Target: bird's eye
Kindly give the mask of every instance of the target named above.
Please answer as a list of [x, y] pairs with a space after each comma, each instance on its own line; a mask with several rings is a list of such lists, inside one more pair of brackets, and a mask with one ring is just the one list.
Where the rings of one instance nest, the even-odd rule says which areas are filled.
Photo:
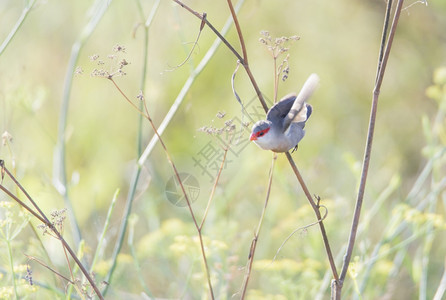
[[265, 129], [258, 132], [257, 132], [256, 136], [258, 137], [262, 137], [263, 136], [271, 129], [269, 127]]

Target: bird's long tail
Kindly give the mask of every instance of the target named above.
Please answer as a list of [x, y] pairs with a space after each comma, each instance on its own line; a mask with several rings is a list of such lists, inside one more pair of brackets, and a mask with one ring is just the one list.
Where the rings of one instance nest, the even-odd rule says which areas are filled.
[[304, 84], [295, 101], [297, 101], [300, 103], [306, 102], [307, 98], [308, 100], [314, 92], [317, 87], [319, 83], [319, 77], [316, 73], [312, 73], [308, 78]]

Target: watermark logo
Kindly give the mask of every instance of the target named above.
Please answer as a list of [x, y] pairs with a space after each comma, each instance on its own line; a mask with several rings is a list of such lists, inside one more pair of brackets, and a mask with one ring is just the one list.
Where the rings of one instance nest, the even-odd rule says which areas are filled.
[[[181, 207], [187, 207], [187, 202], [186, 200], [180, 184], [176, 175], [173, 175], [168, 181], [166, 185], [165, 192], [167, 198], [173, 205]], [[192, 175], [188, 173], [182, 172], [178, 174], [180, 178], [185, 191], [190, 203], [192, 203], [197, 200], [200, 192], [200, 187], [197, 179]]]

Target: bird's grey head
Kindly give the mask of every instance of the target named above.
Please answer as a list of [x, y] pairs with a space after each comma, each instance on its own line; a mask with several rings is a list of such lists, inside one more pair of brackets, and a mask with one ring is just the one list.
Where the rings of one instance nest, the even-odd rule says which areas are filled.
[[266, 120], [260, 120], [254, 124], [252, 128], [252, 132], [255, 132], [267, 129], [268, 128], [271, 126], [271, 122], [270, 122]]
[[271, 122], [266, 120], [260, 120], [253, 125], [250, 140], [256, 140], [261, 137], [265, 135], [269, 130], [271, 126]]

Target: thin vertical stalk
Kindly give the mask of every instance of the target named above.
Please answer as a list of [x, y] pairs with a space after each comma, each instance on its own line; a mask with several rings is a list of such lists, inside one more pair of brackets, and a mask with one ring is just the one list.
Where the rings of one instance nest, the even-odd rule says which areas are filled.
[[251, 244], [245, 275], [240, 299], [244, 299], [246, 296], [247, 289], [252, 270], [252, 266], [260, 232], [266, 212], [266, 209], [269, 201], [272, 184], [274, 166], [277, 159], [277, 154], [273, 152], [273, 155], [269, 175], [267, 191], [263, 208], [255, 234]]
[[[356, 234], [358, 229], [359, 221], [364, 195], [370, 161], [373, 140], [377, 109], [380, 91], [381, 86], [394, 37], [398, 23], [399, 18], [404, 0], [399, 0], [395, 12], [389, 36], [382, 60], [378, 62], [377, 78], [373, 94], [372, 104], [370, 116], [369, 125], [366, 144], [362, 170], [360, 183], [355, 208], [349, 240], [346, 253], [345, 255], [338, 288], [339, 296], [335, 299], [340, 299], [340, 294], [344, 280], [347, 274], [348, 267], [350, 262], [356, 238]], [[385, 39], [385, 34], [382, 35]]]
[[273, 74], [274, 78], [274, 103], [276, 103], [278, 98], [278, 87], [279, 83], [277, 71], [277, 55], [276, 57], [273, 53], [273, 66], [274, 70]]
[[228, 6], [233, 17], [234, 22], [237, 32], [240, 42], [241, 47], [242, 45], [243, 60], [243, 64], [249, 65], [248, 64], [248, 57], [246, 47], [244, 46], [245, 44], [243, 36], [239, 22], [237, 16], [236, 18], [236, 13], [233, 6], [232, 1], [233, 0], [227, 0]]

